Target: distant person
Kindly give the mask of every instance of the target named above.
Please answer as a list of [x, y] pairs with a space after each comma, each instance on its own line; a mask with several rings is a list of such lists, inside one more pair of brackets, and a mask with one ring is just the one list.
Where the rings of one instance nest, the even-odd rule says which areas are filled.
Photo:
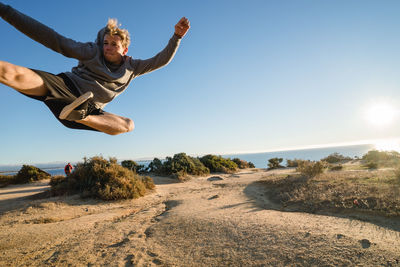
[[69, 163], [65, 166], [64, 170], [67, 177], [69, 174], [71, 174], [72, 170], [73, 170], [73, 166]]
[[[60, 73], [56, 75], [46, 72], [15, 65], [0, 60], [0, 82], [31, 98], [44, 102], [62, 124], [69, 128], [99, 131], [112, 135], [128, 132], [134, 130], [134, 122], [130, 119], [103, 111], [104, 106], [125, 90], [134, 78], [167, 65], [173, 58], [179, 46], [181, 38], [186, 34], [190, 27], [189, 19], [182, 17], [176, 25], [174, 33], [165, 48], [155, 56], [146, 60], [134, 59], [127, 55], [130, 39], [128, 31], [120, 28], [115, 19], [109, 19], [107, 25], [98, 32], [96, 41], [83, 43], [66, 38], [53, 30], [30, 17], [19, 12], [11, 7], [0, 2], [0, 16], [17, 29], [32, 39], [65, 56], [79, 60], [78, 65], [69, 72]], [[3, 34], [3, 45], [13, 45], [7, 42], [7, 36]]]

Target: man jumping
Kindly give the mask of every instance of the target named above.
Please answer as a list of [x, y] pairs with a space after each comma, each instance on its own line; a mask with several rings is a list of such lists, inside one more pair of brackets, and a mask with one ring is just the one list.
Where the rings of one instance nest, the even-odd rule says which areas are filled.
[[116, 19], [110, 19], [105, 27], [99, 31], [95, 42], [81, 43], [62, 36], [50, 28], [11, 7], [0, 2], [0, 16], [17, 29], [32, 39], [65, 56], [79, 60], [78, 65], [69, 72], [60, 73], [56, 75], [46, 72], [15, 65], [4, 61], [0, 61], [0, 82], [31, 98], [44, 102], [60, 122], [68, 128], [99, 131], [107, 134], [114, 135], [132, 131], [135, 123], [130, 119], [103, 111], [104, 106], [125, 90], [133, 79], [141, 75], [160, 68], [168, 64], [174, 56], [179, 46], [182, 37], [186, 34], [190, 27], [189, 20], [183, 16], [175, 26], [175, 32], [164, 49], [153, 57], [145, 60], [133, 59], [127, 55], [130, 39], [128, 30], [119, 28]]

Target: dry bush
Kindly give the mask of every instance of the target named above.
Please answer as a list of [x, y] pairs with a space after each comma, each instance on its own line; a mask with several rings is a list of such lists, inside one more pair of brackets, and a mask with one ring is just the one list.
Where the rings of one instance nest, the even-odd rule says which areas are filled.
[[284, 158], [280, 158], [274, 157], [276, 158], [272, 158], [268, 160], [268, 170], [278, 169], [280, 168], [284, 168], [284, 166], [280, 165], [282, 163], [283, 159]]
[[15, 182], [18, 183], [27, 183], [41, 180], [45, 179], [49, 179], [51, 176], [50, 174], [36, 167], [29, 165], [23, 165], [21, 169], [19, 171], [15, 176]]
[[378, 168], [378, 164], [377, 162], [369, 161], [368, 163], [367, 161], [364, 165], [366, 168], [371, 169], [376, 169]]
[[319, 210], [332, 209], [352, 209], [372, 211], [380, 213], [389, 216], [400, 216], [400, 182], [397, 174], [390, 170], [379, 170], [375, 171], [365, 171], [353, 172], [349, 171], [335, 172], [329, 172], [309, 180], [305, 176], [299, 175], [291, 175], [263, 181], [263, 184], [267, 186], [270, 195], [270, 199], [285, 206], [295, 207], [300, 210], [308, 212], [314, 212]]
[[336, 152], [335, 152], [326, 157], [320, 160], [323, 161], [324, 161], [328, 163], [342, 163], [347, 162], [352, 160], [352, 158], [350, 157], [346, 157]]
[[400, 153], [395, 151], [384, 151], [370, 150], [372, 151], [368, 151], [365, 155], [363, 155], [362, 159], [366, 166], [367, 167], [372, 169], [380, 167], [394, 167], [400, 164]]
[[398, 166], [395, 170], [394, 172], [397, 183], [400, 184], [400, 166]]
[[336, 165], [329, 165], [329, 167], [328, 167], [330, 171], [338, 171], [343, 170], [343, 166], [342, 164], [338, 164]]
[[147, 189], [151, 189], [154, 188], [154, 183], [150, 177], [142, 177], [127, 169], [118, 164], [115, 159], [107, 160], [101, 157], [94, 157], [89, 159], [85, 158], [83, 163], [78, 163], [73, 173], [72, 173], [67, 177], [54, 177], [51, 181], [52, 191], [53, 195], [66, 194], [71, 194], [80, 193], [82, 196], [99, 198], [105, 200], [111, 200], [137, 198], [144, 195]]
[[242, 160], [238, 158], [233, 158], [232, 161], [236, 163], [239, 169], [254, 168], [255, 168], [255, 166], [252, 162], [248, 162], [244, 160]]
[[15, 183], [15, 176], [13, 175], [0, 175], [0, 188]]
[[312, 178], [323, 173], [327, 167], [327, 166], [326, 162], [322, 161], [298, 161], [298, 166], [296, 169], [296, 171], [309, 178]]
[[287, 161], [286, 166], [289, 167], [298, 167], [298, 165], [299, 161], [303, 161], [302, 160], [296, 159], [292, 160], [288, 159], [285, 161]]

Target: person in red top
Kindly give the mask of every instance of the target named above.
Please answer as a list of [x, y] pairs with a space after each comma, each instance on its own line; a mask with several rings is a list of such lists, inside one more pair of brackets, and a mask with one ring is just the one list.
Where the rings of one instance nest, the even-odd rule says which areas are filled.
[[72, 171], [73, 169], [73, 166], [69, 163], [65, 166], [64, 170], [67, 177]]

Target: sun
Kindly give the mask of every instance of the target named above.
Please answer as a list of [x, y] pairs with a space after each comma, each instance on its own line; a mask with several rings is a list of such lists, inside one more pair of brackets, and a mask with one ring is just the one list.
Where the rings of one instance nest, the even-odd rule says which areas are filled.
[[374, 126], [381, 127], [391, 125], [394, 121], [398, 114], [398, 112], [394, 107], [387, 103], [377, 103], [368, 107], [365, 113], [366, 120], [372, 125]]

